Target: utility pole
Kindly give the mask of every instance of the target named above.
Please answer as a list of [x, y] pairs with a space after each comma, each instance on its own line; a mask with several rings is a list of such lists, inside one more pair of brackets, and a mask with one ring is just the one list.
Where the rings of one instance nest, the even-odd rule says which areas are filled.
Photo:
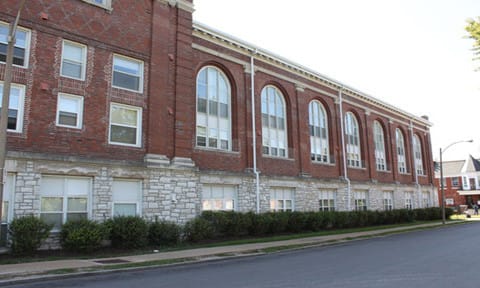
[[[3, 212], [3, 193], [7, 175], [5, 165], [7, 145], [7, 134], [8, 114], [10, 91], [12, 76], [13, 54], [14, 54], [15, 36], [17, 26], [20, 18], [20, 14], [26, 0], [22, 0], [19, 7], [15, 21], [9, 25], [9, 33], [7, 37], [7, 49], [5, 69], [3, 89], [3, 94], [0, 115], [0, 185], [0, 216]], [[2, 227], [0, 224], [0, 236]]]

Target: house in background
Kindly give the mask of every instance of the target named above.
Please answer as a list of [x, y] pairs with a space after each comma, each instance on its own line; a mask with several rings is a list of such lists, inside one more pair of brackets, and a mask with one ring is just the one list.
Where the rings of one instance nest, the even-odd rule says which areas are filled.
[[[479, 204], [480, 198], [480, 160], [473, 157], [470, 155], [466, 160], [444, 161], [443, 164], [443, 182], [445, 194], [446, 207], [456, 207], [460, 205], [468, 205], [469, 208], [474, 204]], [[441, 205], [441, 196], [440, 173], [439, 171], [435, 173], [435, 179], [436, 187], [438, 187], [438, 193], [439, 205]]]
[[[17, 33], [8, 127], [7, 180], [3, 197], [3, 221], [8, 222], [14, 218], [33, 214], [59, 227], [68, 220], [87, 218], [101, 221], [117, 215], [137, 215], [150, 219], [158, 218], [183, 223], [207, 210], [257, 211], [381, 210], [428, 207], [438, 203], [434, 180], [430, 135], [430, 123], [426, 117], [416, 116], [305, 67], [217, 30], [192, 21], [194, 3], [190, 0], [45, 0], [27, 2], [22, 12]], [[18, 0], [1, 0], [0, 5], [0, 77], [3, 77], [7, 27], [17, 13]]]

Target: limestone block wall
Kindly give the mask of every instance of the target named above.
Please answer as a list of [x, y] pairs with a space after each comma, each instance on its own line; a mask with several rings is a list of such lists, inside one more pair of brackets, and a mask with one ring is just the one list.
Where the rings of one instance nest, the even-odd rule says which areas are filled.
[[[176, 222], [182, 224], [200, 214], [202, 210], [202, 190], [205, 185], [229, 185], [236, 188], [236, 210], [241, 212], [256, 211], [256, 187], [255, 176], [251, 173], [233, 173], [218, 171], [201, 171], [193, 167], [182, 167], [167, 165], [154, 168], [137, 165], [128, 165], [124, 163], [60, 161], [40, 159], [9, 159], [8, 172], [15, 174], [14, 218], [26, 215], [40, 215], [40, 189], [43, 175], [74, 176], [90, 177], [92, 182], [89, 200], [89, 215], [91, 219], [102, 221], [112, 217], [112, 189], [114, 178], [142, 180], [142, 193], [141, 216], [149, 220], [160, 219]], [[270, 191], [274, 188], [286, 188], [294, 192], [294, 206], [296, 211], [318, 211], [320, 192], [327, 191], [336, 193], [336, 211], [354, 210], [354, 191], [367, 192], [368, 210], [383, 210], [383, 192], [388, 191], [393, 192], [393, 201], [394, 209], [405, 208], [405, 192], [412, 192], [413, 208], [420, 208], [424, 206], [423, 193], [429, 193], [429, 207], [438, 202], [434, 187], [388, 183], [364, 182], [351, 182], [349, 193], [347, 182], [341, 179], [327, 180], [309, 177], [285, 177], [261, 176], [259, 186], [260, 212], [270, 211]]]

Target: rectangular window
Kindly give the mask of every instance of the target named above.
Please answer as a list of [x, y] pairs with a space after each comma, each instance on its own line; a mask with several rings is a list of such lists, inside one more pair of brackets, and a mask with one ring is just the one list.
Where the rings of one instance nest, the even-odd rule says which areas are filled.
[[368, 192], [364, 191], [357, 191], [355, 192], [354, 193], [355, 211], [366, 211], [368, 208], [367, 202], [368, 200]]
[[333, 191], [320, 191], [319, 194], [319, 211], [335, 211], [336, 199], [336, 193]]
[[290, 188], [271, 188], [270, 195], [270, 207], [271, 211], [294, 211], [294, 189]]
[[141, 146], [142, 118], [142, 109], [138, 107], [135, 107], [121, 104], [111, 103], [110, 116], [110, 133], [109, 142], [112, 144], [140, 147]]
[[408, 209], [413, 209], [413, 192], [405, 192], [405, 208]]
[[202, 190], [202, 211], [232, 211], [236, 210], [237, 194], [237, 190], [236, 186], [228, 185], [208, 185], [204, 184]]
[[[24, 100], [25, 86], [21, 85], [13, 84], [11, 85], [9, 101], [8, 117], [7, 130], [13, 132], [18, 132], [18, 133], [22, 132], [23, 125], [24, 105]], [[0, 82], [0, 107], [3, 100], [3, 82]]]
[[[15, 42], [14, 49], [13, 64], [19, 66], [24, 67], [28, 67], [29, 48], [30, 38], [30, 31], [21, 27], [17, 27], [15, 35]], [[0, 62], [6, 62], [7, 47], [8, 43], [7, 40], [9, 32], [9, 24], [4, 22], [0, 22]]]
[[423, 192], [422, 194], [423, 208], [427, 208], [430, 207], [430, 201], [429, 192]]
[[141, 216], [142, 194], [142, 181], [134, 180], [114, 179], [112, 189], [113, 210], [112, 211], [113, 216]]
[[83, 97], [79, 96], [62, 93], [59, 93], [57, 103], [57, 125], [60, 126], [75, 128], [82, 128], [83, 108]]
[[465, 190], [470, 190], [470, 184], [467, 176], [463, 176], [462, 179], [462, 189]]
[[383, 202], [384, 210], [387, 211], [393, 210], [393, 192], [389, 191], [385, 192], [383, 192]]
[[88, 218], [89, 210], [89, 198], [91, 194], [91, 179], [86, 177], [78, 177], [44, 176], [40, 186], [40, 194], [41, 198], [40, 205], [40, 218], [46, 222], [54, 225], [54, 230], [60, 229], [61, 225], [68, 221], [73, 221]]
[[81, 80], [85, 80], [86, 60], [86, 53], [87, 49], [85, 45], [80, 44], [69, 41], [64, 40], [62, 50], [61, 75], [65, 77]]
[[459, 181], [458, 177], [453, 177], [452, 176], [451, 181], [453, 187], [458, 187], [459, 185]]
[[129, 90], [142, 93], [143, 89], [143, 62], [138, 60], [117, 55], [114, 55], [113, 60], [113, 87]]
[[13, 206], [14, 208], [13, 202], [15, 198], [14, 199], [15, 183], [15, 179], [13, 174], [8, 174], [5, 182], [2, 200], [2, 213], [0, 216], [0, 223], [6, 223], [10, 222], [13, 218]]

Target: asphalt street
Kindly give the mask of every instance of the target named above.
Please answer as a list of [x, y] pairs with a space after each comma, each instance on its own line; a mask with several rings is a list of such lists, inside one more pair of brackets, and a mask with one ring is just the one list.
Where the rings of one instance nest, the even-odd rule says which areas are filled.
[[72, 278], [21, 284], [7, 287], [38, 288], [43, 287], [56, 288], [54, 287], [125, 288], [135, 287], [144, 288], [173, 287], [177, 288], [198, 287], [227, 287], [231, 288], [250, 287], [370, 287], [420, 287], [424, 288], [437, 287], [477, 287], [479, 282], [478, 266], [480, 235], [480, 221], [466, 225], [452, 225], [447, 227], [387, 236], [378, 238], [358, 240], [336, 245], [285, 252], [266, 255], [168, 267]]

